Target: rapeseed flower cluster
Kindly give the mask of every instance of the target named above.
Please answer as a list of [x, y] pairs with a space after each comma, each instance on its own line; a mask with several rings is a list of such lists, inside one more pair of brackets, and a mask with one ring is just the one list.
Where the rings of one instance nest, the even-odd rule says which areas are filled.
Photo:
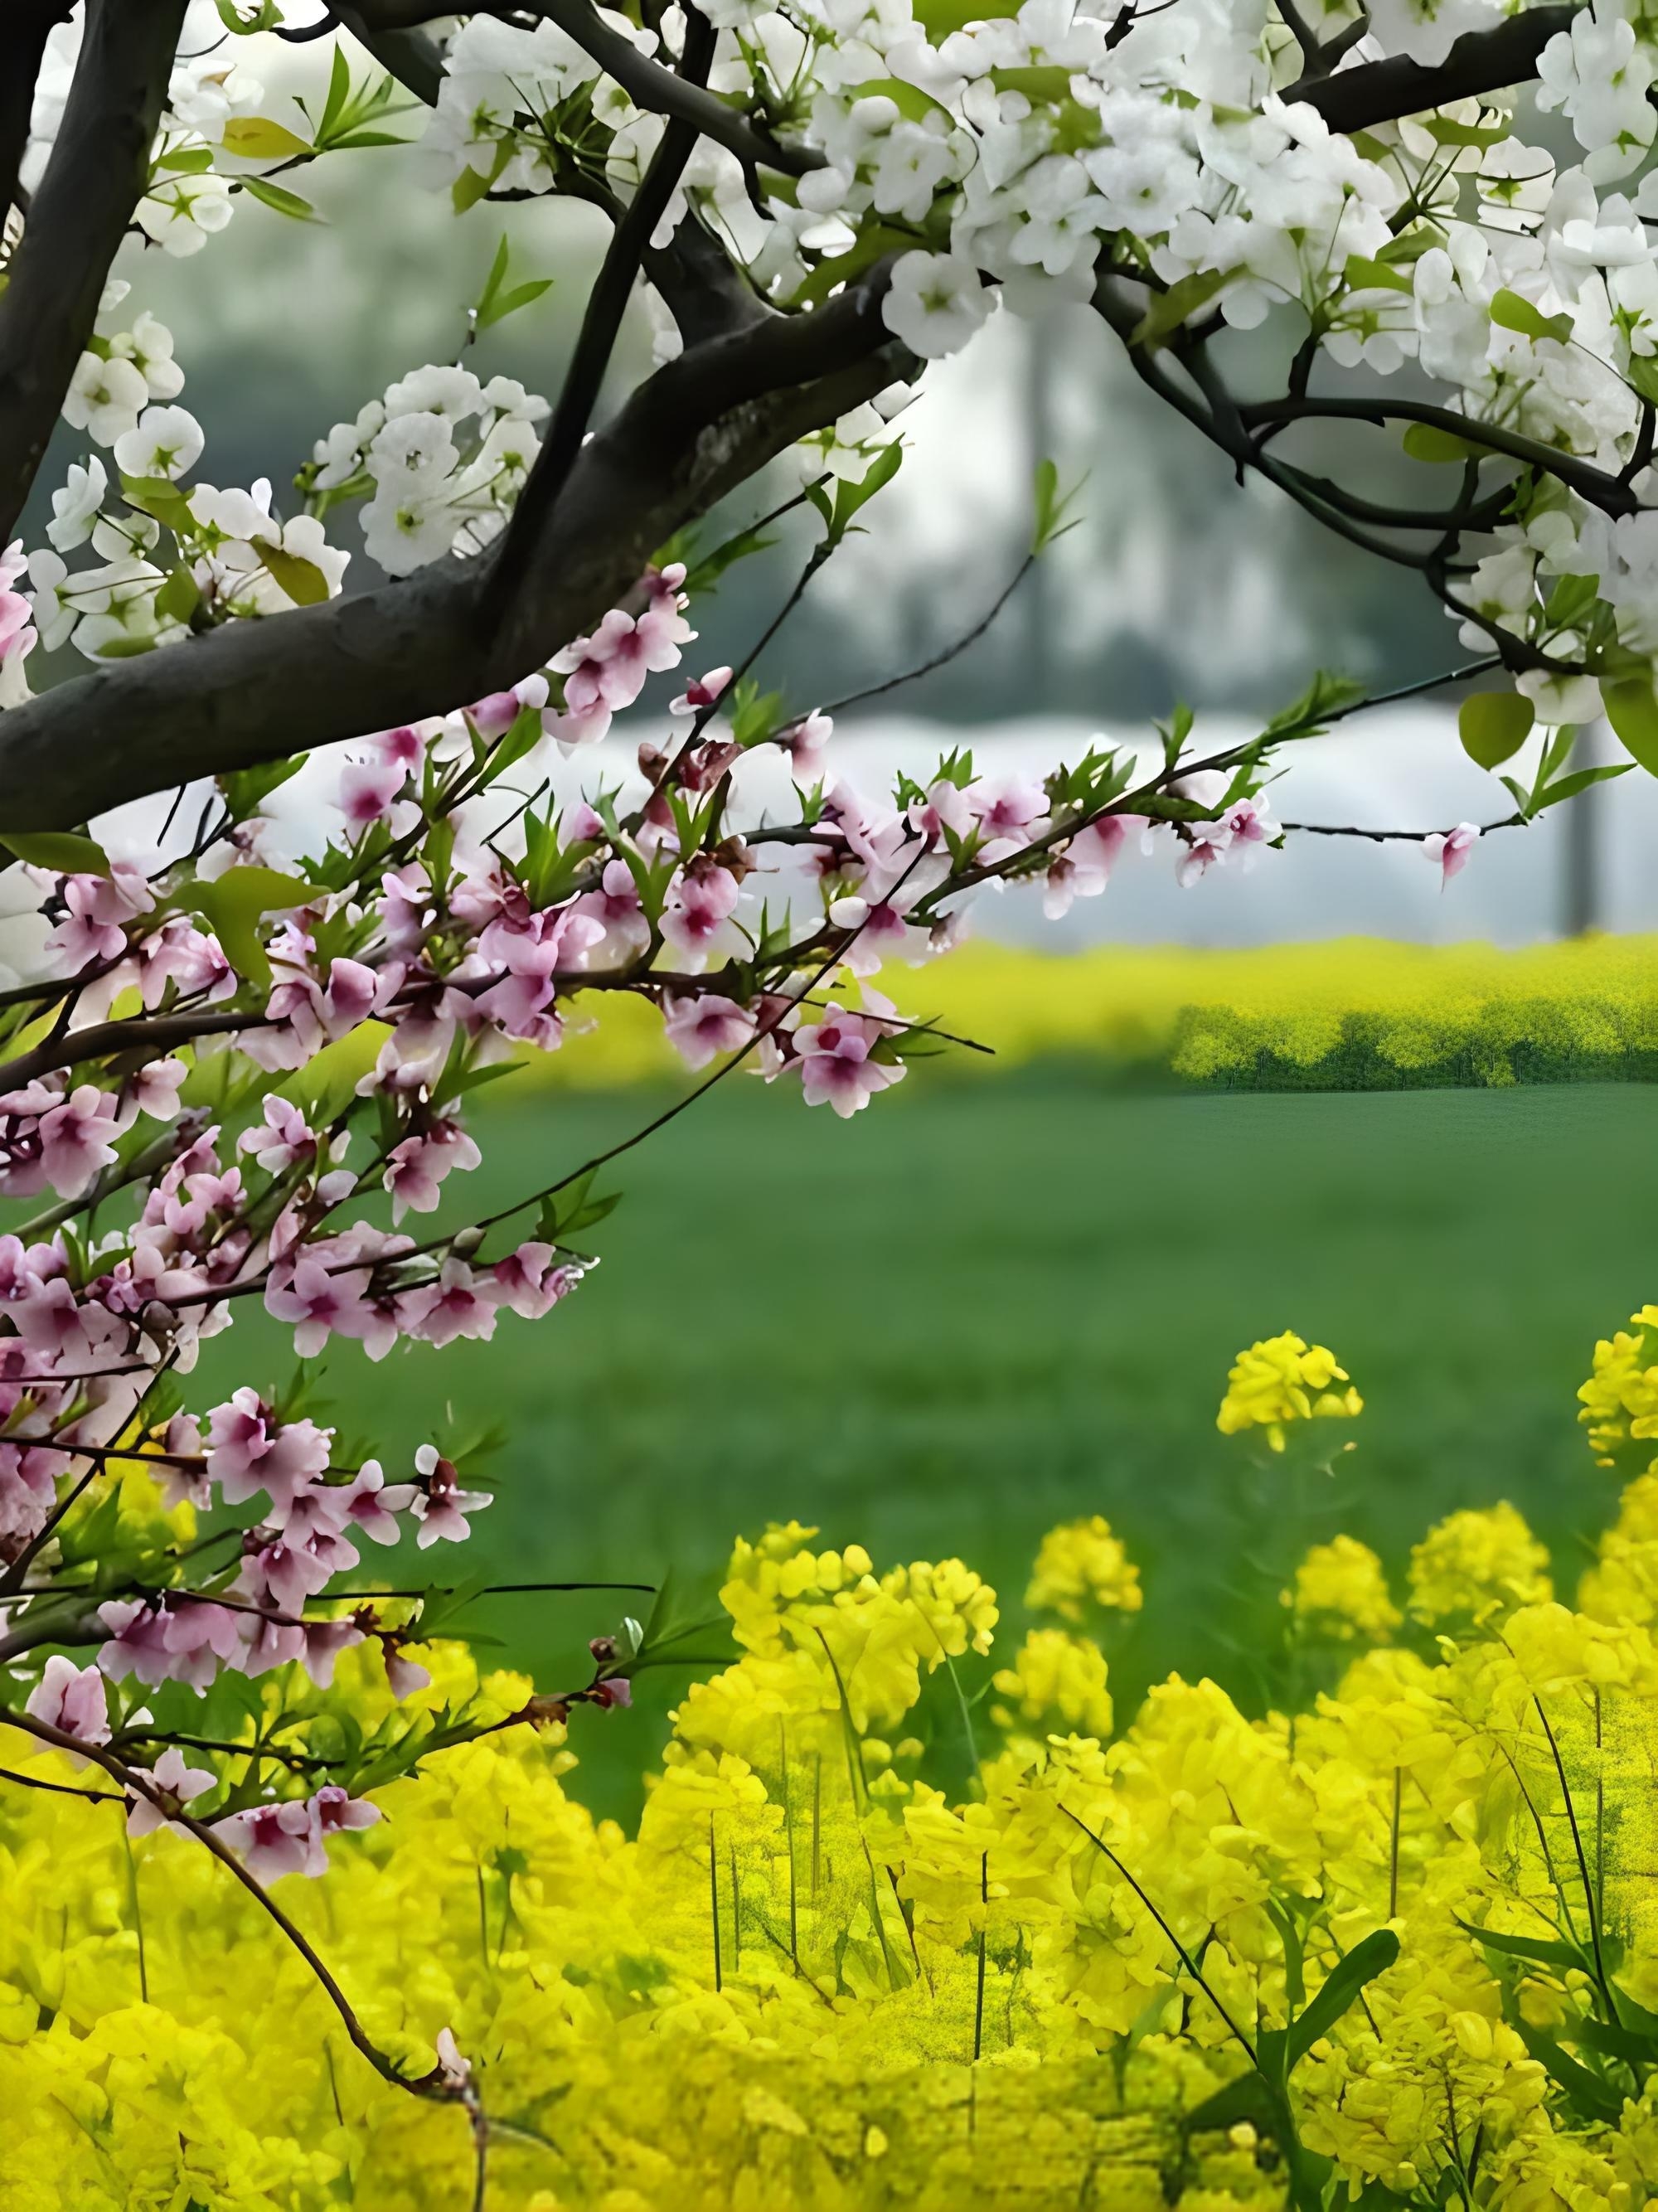
[[[274, 1897], [331, 1967], [363, 2032], [410, 2075], [464, 2053], [476, 2108], [420, 2103], [372, 2070], [286, 1935], [191, 1837], [162, 1830], [132, 1844], [94, 1771], [20, 1739], [0, 1790], [0, 2198], [9, 2212], [461, 2212], [482, 2199], [489, 2212], [957, 2212], [1332, 2211], [1338, 2204], [1626, 2212], [1658, 2199], [1658, 1907], [1651, 1895], [1658, 1702], [1658, 1476], [1639, 1476], [1571, 1608], [1551, 1595], [1545, 1553], [1511, 1506], [1450, 1516], [1416, 1548], [1402, 1604], [1375, 1553], [1345, 1536], [1312, 1547], [1289, 1590], [1292, 1615], [1340, 1645], [1340, 1676], [1295, 1711], [1246, 1712], [1218, 1683], [1172, 1676], [1120, 1716], [1107, 1652], [1066, 1613], [1139, 1583], [1103, 1521], [1051, 1531], [1031, 1588], [1067, 1625], [1033, 1626], [1004, 1654], [995, 1592], [958, 1559], [886, 1568], [794, 1522], [737, 1544], [720, 1598], [738, 1656], [685, 1691], [634, 1834], [583, 1807], [562, 1721], [508, 1726], [433, 1757], [377, 1793], [379, 1822], [335, 1838], [325, 1881], [279, 1881]], [[530, 1687], [440, 1641], [413, 1648], [433, 1677], [416, 1708], [507, 1720]], [[368, 1735], [398, 1710], [375, 1643], [340, 1656], [346, 1708]], [[293, 1759], [340, 1723], [337, 1698], [303, 1714], [266, 1678]], [[1308, 1403], [1345, 1380], [1329, 1354], [1296, 1349]]]
[[1288, 1425], [1315, 1419], [1357, 1417], [1364, 1401], [1328, 1348], [1309, 1343], [1288, 1329], [1274, 1338], [1260, 1340], [1241, 1352], [1229, 1374], [1228, 1388], [1218, 1413], [1217, 1426], [1228, 1436], [1260, 1427], [1272, 1451], [1284, 1451]]

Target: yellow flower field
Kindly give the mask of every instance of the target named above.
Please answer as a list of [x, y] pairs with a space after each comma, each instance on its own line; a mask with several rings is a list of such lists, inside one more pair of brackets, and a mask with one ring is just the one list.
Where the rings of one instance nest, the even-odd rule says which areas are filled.
[[[957, 1049], [934, 1064], [963, 1074], [1042, 1059], [1069, 1058], [1204, 1085], [1284, 1087], [1437, 1082], [1509, 1084], [1518, 1079], [1650, 1073], [1658, 1045], [1658, 938], [1601, 936], [1508, 952], [1480, 943], [1435, 948], [1363, 938], [1231, 951], [1113, 946], [1065, 956], [974, 943], [892, 983], [904, 1013], [993, 1046], [997, 1060]], [[682, 1069], [647, 1006], [625, 997], [607, 1002], [595, 1026], [537, 1064], [529, 1081], [592, 1087], [669, 1078]]]
[[[331, 1963], [367, 2035], [410, 2075], [426, 2072], [446, 2029], [471, 2067], [472, 2107], [419, 2101], [379, 2078], [285, 1937], [192, 1840], [165, 1834], [129, 1846], [119, 1812], [72, 1795], [101, 1779], [17, 1737], [0, 1790], [0, 2200], [9, 2212], [465, 2211], [859, 2212], [891, 2206], [1250, 2212], [1346, 2203], [1570, 2212], [1641, 2206], [1658, 2195], [1658, 1910], [1651, 1884], [1658, 1721], [1658, 1384], [1649, 1308], [1597, 1349], [1582, 1413], [1594, 1459], [1639, 1468], [1571, 1607], [1554, 1598], [1544, 1555], [1511, 1507], [1457, 1513], [1424, 1536], [1400, 1585], [1352, 1539], [1313, 1547], [1282, 1594], [1284, 1649], [1332, 1656], [1331, 1690], [1251, 1721], [1215, 1683], [1169, 1678], [1114, 1737], [1108, 1648], [1143, 1595], [1131, 1563], [1097, 1517], [1049, 1533], [1029, 1597], [1058, 1618], [1002, 1654], [996, 1593], [959, 1559], [888, 1568], [794, 1523], [737, 1543], [720, 1599], [740, 1656], [686, 1692], [635, 1836], [589, 1816], [562, 1725], [515, 1728], [443, 1754], [383, 1794], [384, 1821], [343, 1843], [326, 1881], [282, 1881], [276, 1897]], [[1361, 1413], [1329, 1351], [1284, 1336], [1242, 1352], [1218, 1425], [1270, 1480], [1319, 1472]], [[523, 1678], [479, 1677], [460, 1646], [429, 1645], [424, 1704], [489, 1719], [522, 1704]], [[392, 1705], [373, 1645], [341, 1660], [356, 1722], [372, 1730]], [[938, 1712], [972, 1754], [965, 1788], [939, 1786]], [[1301, 1382], [1243, 1413], [1239, 1380], [1294, 1364]], [[996, 1651], [983, 1703], [964, 1686]]]

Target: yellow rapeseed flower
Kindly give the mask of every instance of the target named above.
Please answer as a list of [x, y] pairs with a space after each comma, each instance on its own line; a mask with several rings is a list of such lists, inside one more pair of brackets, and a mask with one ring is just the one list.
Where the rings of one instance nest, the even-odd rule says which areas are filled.
[[1084, 1622], [1089, 1605], [1130, 1613], [1140, 1611], [1144, 1599], [1138, 1571], [1104, 1517], [1096, 1515], [1054, 1527], [1042, 1538], [1024, 1602], [1031, 1610], [1057, 1613], [1076, 1624]]
[[1283, 1451], [1287, 1424], [1313, 1419], [1357, 1416], [1364, 1402], [1346, 1372], [1327, 1346], [1310, 1345], [1290, 1330], [1274, 1338], [1260, 1340], [1239, 1352], [1228, 1376], [1228, 1389], [1218, 1413], [1217, 1425], [1224, 1435], [1264, 1427], [1271, 1449]]

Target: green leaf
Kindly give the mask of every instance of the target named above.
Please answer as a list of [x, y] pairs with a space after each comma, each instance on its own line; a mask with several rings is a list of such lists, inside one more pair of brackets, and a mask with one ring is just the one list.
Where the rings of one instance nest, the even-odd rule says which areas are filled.
[[160, 618], [187, 624], [192, 620], [201, 605], [201, 593], [189, 567], [182, 562], [172, 570], [156, 595], [155, 611]]
[[1424, 119], [1424, 125], [1436, 142], [1442, 146], [1488, 149], [1501, 142], [1510, 134], [1507, 124], [1487, 127], [1455, 123], [1442, 116], [1434, 115]]
[[1068, 491], [1060, 492], [1057, 465], [1047, 457], [1036, 465], [1034, 489], [1035, 514], [1030, 550], [1033, 556], [1040, 555], [1048, 546], [1076, 526], [1080, 517], [1066, 517], [1072, 504], [1079, 496], [1087, 478], [1081, 479]]
[[330, 595], [326, 577], [314, 563], [276, 547], [261, 543], [258, 546], [262, 565], [297, 606], [308, 606], [325, 603]]
[[1187, 2133], [1226, 2130], [1245, 2120], [1254, 2124], [1264, 2132], [1275, 2135], [1282, 2116], [1278, 2102], [1261, 2074], [1253, 2070], [1238, 2075], [1187, 2113], [1183, 2123]]
[[264, 117], [240, 117], [231, 118], [225, 125], [222, 143], [227, 153], [241, 159], [264, 160], [283, 160], [312, 153], [311, 143], [279, 123]]
[[1429, 465], [1464, 465], [1480, 452], [1462, 439], [1431, 424], [1415, 422], [1407, 427], [1401, 441], [1406, 456]]
[[265, 914], [292, 911], [318, 895], [318, 886], [263, 866], [234, 866], [213, 882], [196, 881], [180, 888], [177, 902], [203, 916], [238, 975], [266, 991], [272, 981], [270, 965], [259, 936], [258, 922]]
[[1564, 2051], [1553, 2038], [1520, 2018], [1514, 2024], [1530, 2056], [1542, 2064], [1558, 2085], [1564, 2090], [1576, 2112], [1585, 2120], [1604, 2124], [1614, 2123], [1621, 2115], [1623, 2098], [1594, 2074]]
[[755, 526], [737, 532], [689, 568], [684, 589], [693, 596], [712, 591], [721, 575], [742, 559], [769, 549], [778, 541], [765, 533], [762, 526]]
[[1331, 716], [1364, 696], [1363, 686], [1330, 671], [1318, 670], [1306, 692], [1293, 704], [1272, 719], [1262, 733], [1262, 744], [1316, 735]]
[[1400, 1955], [1400, 1940], [1390, 1929], [1381, 1929], [1367, 1937], [1340, 1960], [1309, 2003], [1288, 2028], [1286, 2045], [1289, 2068], [1292, 2069], [1313, 2044], [1329, 2033], [1357, 1999], [1365, 1985], [1391, 1967]]
[[1407, 273], [1393, 264], [1379, 259], [1355, 256], [1348, 257], [1344, 272], [1347, 289], [1351, 291], [1382, 289], [1408, 294], [1414, 292], [1412, 280]]
[[240, 822], [258, 809], [264, 798], [299, 772], [305, 763], [305, 756], [299, 755], [246, 769], [222, 772], [216, 780], [234, 821]]
[[542, 296], [552, 286], [553, 278], [531, 280], [509, 289], [507, 286], [509, 250], [507, 238], [503, 233], [481, 297], [471, 313], [474, 326], [478, 331], [489, 327]]
[[497, 147], [490, 170], [486, 175], [469, 165], [451, 187], [452, 204], [457, 214], [464, 214], [486, 197], [501, 176], [512, 155], [513, 145], [511, 140], [503, 140]]
[[315, 135], [319, 141], [326, 139], [344, 110], [350, 91], [349, 66], [343, 46], [336, 45], [328, 91], [322, 117]]
[[1658, 2036], [1620, 2023], [1616, 2025], [1586, 2017], [1571, 2023], [1567, 2032], [1570, 2039], [1600, 2052], [1636, 2064], [1650, 2065], [1658, 2060]]
[[867, 467], [860, 482], [843, 478], [837, 480], [829, 525], [830, 543], [837, 544], [843, 538], [860, 509], [894, 478], [903, 459], [903, 446], [896, 439], [881, 450]]
[[294, 220], [319, 222], [324, 221], [313, 204], [298, 194], [259, 177], [248, 175], [236, 180], [236, 187], [276, 212]]
[[7, 833], [3, 836], [3, 846], [18, 861], [61, 873], [90, 873], [108, 876], [111, 865], [103, 847], [89, 836], [68, 832]]
[[492, 781], [530, 752], [544, 736], [544, 727], [540, 711], [533, 707], [524, 707], [495, 746], [489, 761], [489, 781]]
[[216, 0], [217, 12], [227, 30], [236, 35], [250, 35], [271, 30], [282, 22], [281, 0], [258, 0], [251, 14], [244, 15], [232, 0]]
[[1627, 751], [1648, 773], [1658, 776], [1658, 702], [1650, 677], [1642, 676], [1600, 684], [1602, 700], [1607, 720]]
[[1550, 1965], [1564, 1971], [1588, 1971], [1591, 1963], [1579, 1947], [1566, 1941], [1532, 1938], [1500, 1932], [1459, 1918], [1456, 1924], [1486, 1949], [1529, 1963]]
[[147, 514], [177, 533], [195, 528], [186, 495], [172, 480], [163, 477], [139, 478], [121, 475], [122, 495], [127, 504]]
[[1146, 313], [1131, 335], [1131, 343], [1152, 350], [1168, 342], [1187, 319], [1217, 294], [1229, 280], [1231, 271], [1198, 271], [1186, 276], [1154, 298]]
[[849, 101], [876, 95], [890, 100], [908, 120], [925, 124], [931, 114], [943, 116], [952, 125], [955, 119], [948, 108], [917, 85], [891, 76], [868, 80], [841, 95]]
[[1521, 747], [1534, 722], [1535, 711], [1532, 702], [1515, 691], [1477, 692], [1465, 698], [1459, 711], [1459, 734], [1465, 752], [1481, 767], [1492, 770], [1512, 757]]
[[1491, 301], [1490, 313], [1493, 324], [1534, 340], [1550, 338], [1564, 343], [1570, 339], [1573, 326], [1571, 316], [1564, 313], [1547, 317], [1533, 302], [1507, 288], [1497, 290]]
[[1552, 783], [1533, 799], [1530, 811], [1533, 814], [1574, 797], [1594, 784], [1623, 775], [1631, 771], [1636, 763], [1626, 762], [1578, 770]]

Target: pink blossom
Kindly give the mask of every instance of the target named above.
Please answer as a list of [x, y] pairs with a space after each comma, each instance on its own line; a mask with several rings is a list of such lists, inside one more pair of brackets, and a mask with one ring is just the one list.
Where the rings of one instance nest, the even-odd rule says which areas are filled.
[[331, 1630], [335, 1624], [301, 1625], [276, 1619], [268, 1614], [245, 1612], [236, 1615], [240, 1629], [240, 1645], [234, 1664], [237, 1669], [253, 1680], [283, 1665], [299, 1662], [310, 1664], [312, 1627]]
[[16, 540], [0, 553], [0, 664], [26, 658], [38, 641], [30, 600], [11, 589], [27, 565], [21, 540]]
[[132, 1675], [148, 1686], [154, 1686], [172, 1675], [172, 1658], [167, 1644], [167, 1619], [159, 1607], [141, 1601], [108, 1601], [98, 1608], [99, 1620], [111, 1632], [96, 1656], [96, 1665], [113, 1680]]
[[1182, 890], [1200, 879], [1211, 867], [1224, 863], [1231, 840], [1230, 831], [1219, 824], [1192, 823], [1189, 842], [1182, 840], [1176, 863], [1176, 882]]
[[779, 734], [776, 743], [790, 757], [792, 773], [796, 784], [810, 788], [821, 781], [825, 749], [835, 728], [831, 717], [816, 709], [802, 720]]
[[541, 1319], [580, 1279], [580, 1269], [553, 1264], [553, 1248], [544, 1242], [526, 1242], [490, 1269], [491, 1293], [497, 1302], [525, 1320]]
[[660, 926], [664, 942], [686, 962], [701, 962], [715, 945], [738, 902], [739, 884], [731, 872], [714, 864], [689, 868], [677, 878], [664, 910]]
[[404, 1212], [433, 1212], [440, 1204], [441, 1182], [452, 1170], [470, 1170], [478, 1164], [482, 1156], [475, 1141], [453, 1121], [438, 1120], [424, 1131], [405, 1139], [391, 1152], [383, 1182], [392, 1200], [393, 1219], [400, 1218]]
[[412, 952], [421, 945], [434, 915], [429, 882], [425, 870], [418, 862], [410, 862], [399, 870], [386, 872], [382, 879], [379, 908], [382, 931], [388, 946], [401, 952]]
[[176, 982], [181, 995], [203, 994], [210, 1000], [229, 995], [236, 987], [234, 971], [216, 941], [179, 916], [170, 917], [158, 931], [144, 938], [140, 947], [141, 990], [145, 1008], [152, 1010], [161, 1004], [168, 981]]
[[336, 1271], [319, 1256], [301, 1257], [298, 1261], [273, 1267], [264, 1295], [266, 1310], [276, 1319], [294, 1324], [295, 1355], [305, 1359], [320, 1352], [331, 1334], [367, 1337], [370, 1319], [362, 1295], [367, 1281], [366, 1270]]
[[85, 1743], [97, 1745], [107, 1742], [110, 1737], [105, 1679], [95, 1664], [80, 1669], [66, 1656], [54, 1655], [47, 1659], [40, 1678], [25, 1702], [25, 1713]]
[[604, 934], [596, 942], [586, 963], [591, 967], [600, 964], [597, 955], [602, 951], [604, 965], [616, 965], [644, 951], [650, 937], [634, 874], [625, 860], [616, 857], [604, 865], [598, 890], [585, 893], [576, 901], [574, 912], [598, 924]]
[[670, 714], [679, 716], [699, 714], [715, 705], [731, 682], [733, 672], [730, 665], [722, 665], [707, 672], [701, 678], [688, 680], [684, 692], [670, 702]]
[[471, 2074], [471, 2063], [460, 2053], [452, 2030], [447, 2026], [439, 2032], [435, 2043], [437, 2069], [445, 2085], [453, 2090], [464, 2089]]
[[493, 1334], [498, 1313], [495, 1304], [484, 1295], [472, 1271], [464, 1261], [451, 1257], [444, 1261], [437, 1281], [400, 1294], [396, 1302], [398, 1318], [407, 1334], [440, 1347], [459, 1338], [489, 1339]]
[[421, 1526], [416, 1541], [419, 1548], [427, 1548], [439, 1540], [462, 1541], [471, 1534], [466, 1516], [484, 1510], [493, 1503], [490, 1494], [461, 1490], [454, 1465], [430, 1446], [422, 1446], [416, 1454], [416, 1469], [426, 1483], [424, 1490], [417, 1491], [411, 1508]]
[[316, 1792], [310, 1803], [319, 1830], [325, 1838], [331, 1833], [361, 1831], [377, 1824], [382, 1816], [380, 1807], [365, 1799], [353, 1798], [344, 1788], [335, 1784], [325, 1784]]
[[168, 1746], [150, 1769], [136, 1768], [131, 1771], [136, 1780], [149, 1784], [149, 1794], [143, 1795], [129, 1787], [128, 1834], [137, 1839], [160, 1829], [173, 1827], [173, 1817], [187, 1804], [217, 1786], [217, 1778], [210, 1770], [190, 1768], [177, 1746]]
[[160, 1493], [164, 1510], [170, 1510], [186, 1502], [197, 1510], [208, 1510], [213, 1503], [210, 1481], [202, 1458], [203, 1445], [198, 1425], [193, 1416], [180, 1413], [168, 1423], [163, 1445], [170, 1458], [155, 1460], [149, 1469]]
[[907, 1070], [902, 1061], [883, 1062], [871, 1058], [872, 1050], [884, 1033], [878, 1022], [831, 1007], [817, 1024], [796, 1030], [793, 1040], [802, 1075], [804, 1097], [810, 1106], [827, 1102], [843, 1120], [865, 1107], [874, 1094], [902, 1080]]
[[47, 940], [47, 948], [76, 973], [91, 963], [106, 963], [118, 958], [126, 949], [125, 924], [154, 908], [156, 896], [141, 869], [131, 862], [116, 862], [107, 876], [73, 873], [62, 878], [62, 892], [67, 913]]
[[39, 1284], [37, 1289], [11, 1306], [11, 1316], [16, 1332], [33, 1349], [48, 1357], [88, 1351], [82, 1307], [65, 1277], [58, 1276]]
[[119, 1123], [114, 1101], [92, 1084], [79, 1085], [69, 1097], [42, 1116], [39, 1125], [40, 1165], [46, 1179], [61, 1198], [79, 1197], [100, 1170], [117, 1158], [112, 1140], [118, 1133]]
[[1081, 830], [1052, 863], [1048, 872], [1044, 911], [1049, 920], [1061, 919], [1074, 897], [1091, 897], [1103, 893], [1118, 854], [1127, 836], [1131, 817], [1106, 814]]
[[297, 1105], [273, 1092], [264, 1096], [263, 1122], [242, 1132], [238, 1139], [238, 1152], [254, 1154], [257, 1165], [271, 1175], [279, 1174], [298, 1161], [309, 1161], [315, 1154], [319, 1140]]
[[218, 1824], [218, 1831], [243, 1859], [253, 1877], [264, 1885], [288, 1874], [319, 1875], [326, 1870], [326, 1860], [312, 1806], [297, 1800], [248, 1808]]
[[56, 1479], [70, 1464], [63, 1453], [28, 1448], [12, 1441], [0, 1442], [0, 1559], [13, 1559], [43, 1528], [56, 1502]]
[[241, 1647], [240, 1616], [233, 1608], [205, 1601], [186, 1601], [174, 1603], [164, 1615], [164, 1642], [168, 1656], [167, 1677], [198, 1688], [207, 1688], [222, 1666], [238, 1660]]
[[[336, 1571], [333, 1559], [322, 1555], [314, 1542], [292, 1544], [281, 1539], [246, 1554], [237, 1577], [237, 1591], [257, 1605], [269, 1601], [279, 1613], [298, 1617], [307, 1600], [319, 1594]], [[344, 1543], [345, 1565], [355, 1565], [357, 1556], [353, 1547]]]
[[425, 745], [422, 737], [416, 728], [407, 726], [401, 726], [380, 733], [374, 741], [382, 761], [389, 767], [398, 765], [407, 770], [417, 765], [424, 757]]
[[981, 858], [1004, 858], [1026, 845], [1047, 826], [1048, 797], [1040, 787], [1014, 776], [994, 785], [975, 785], [967, 796], [985, 843]]
[[278, 1511], [286, 1511], [293, 1504], [297, 1490], [326, 1470], [332, 1437], [307, 1419], [281, 1425], [252, 1389], [244, 1387], [209, 1414], [207, 1468], [210, 1479], [221, 1487], [227, 1504], [240, 1504], [264, 1489]]
[[307, 1622], [301, 1632], [303, 1647], [298, 1655], [314, 1686], [322, 1690], [331, 1686], [336, 1660], [340, 1652], [364, 1641], [363, 1632], [350, 1619]]
[[751, 1012], [726, 996], [713, 994], [671, 996], [665, 1005], [664, 1033], [692, 1071], [701, 1069], [722, 1054], [737, 1049], [754, 1037], [756, 1025]]
[[173, 1121], [179, 1110], [179, 1092], [189, 1073], [184, 1061], [171, 1056], [145, 1065], [126, 1085], [124, 1096], [137, 1112], [159, 1121]]
[[632, 1687], [630, 1680], [623, 1676], [615, 1675], [605, 1678], [594, 1685], [590, 1701], [602, 1707], [615, 1708], [627, 1708], [632, 1705]]
[[672, 563], [659, 571], [648, 571], [642, 582], [648, 599], [646, 611], [639, 617], [639, 627], [645, 635], [647, 649], [653, 653], [652, 668], [670, 668], [677, 665], [681, 647], [697, 635], [683, 617], [688, 600], [682, 589], [687, 573], [683, 563]]
[[337, 799], [349, 829], [360, 830], [388, 818], [407, 781], [407, 770], [400, 762], [349, 763], [342, 771]]
[[401, 1702], [429, 1686], [432, 1680], [430, 1672], [418, 1662], [407, 1657], [390, 1637], [381, 1638], [381, 1647], [388, 1685], [396, 1700]]
[[379, 1461], [366, 1460], [349, 1485], [334, 1493], [342, 1510], [345, 1524], [354, 1532], [385, 1547], [396, 1543], [401, 1533], [394, 1516], [409, 1510], [416, 1493], [411, 1484], [386, 1485]]
[[1442, 869], [1442, 887], [1461, 871], [1481, 834], [1479, 825], [1464, 821], [1448, 832], [1433, 834], [1423, 841], [1423, 850], [1425, 857], [1438, 863]]

